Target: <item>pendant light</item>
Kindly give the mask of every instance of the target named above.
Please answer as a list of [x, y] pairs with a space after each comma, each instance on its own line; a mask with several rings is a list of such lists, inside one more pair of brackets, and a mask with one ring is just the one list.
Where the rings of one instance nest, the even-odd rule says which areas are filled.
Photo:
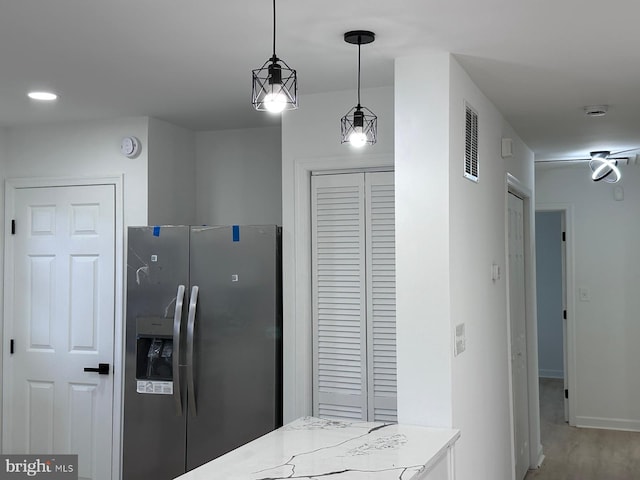
[[273, 0], [273, 53], [271, 58], [267, 60], [261, 68], [252, 71], [252, 103], [255, 109], [261, 111], [265, 110], [274, 113], [279, 113], [285, 110], [292, 110], [297, 109], [298, 105], [297, 88], [297, 80], [296, 71], [292, 69], [282, 60], [277, 57], [276, 52], [276, 9], [275, 0]]
[[347, 113], [341, 120], [341, 143], [349, 143], [356, 147], [361, 147], [367, 144], [372, 145], [376, 143], [377, 137], [377, 116], [369, 109], [361, 105], [360, 100], [361, 45], [372, 43], [375, 39], [375, 33], [363, 30], [356, 30], [344, 33], [344, 39], [346, 43], [358, 45], [358, 72], [357, 89], [358, 101], [356, 106], [350, 109]]

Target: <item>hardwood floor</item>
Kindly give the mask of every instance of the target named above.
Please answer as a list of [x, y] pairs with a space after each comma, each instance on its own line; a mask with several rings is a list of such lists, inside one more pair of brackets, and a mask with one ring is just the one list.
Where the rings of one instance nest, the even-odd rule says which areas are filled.
[[540, 378], [541, 438], [545, 459], [540, 469], [530, 471], [524, 479], [528, 480], [640, 480], [640, 433], [608, 430], [570, 427], [564, 420], [563, 401], [563, 387], [562, 380]]

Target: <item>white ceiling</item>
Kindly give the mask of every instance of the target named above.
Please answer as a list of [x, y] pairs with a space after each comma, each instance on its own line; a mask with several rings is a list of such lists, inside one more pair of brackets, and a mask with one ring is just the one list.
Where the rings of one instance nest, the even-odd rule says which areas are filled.
[[[356, 48], [343, 42], [343, 32], [354, 29], [370, 29], [378, 35], [375, 43], [362, 47], [363, 88], [393, 84], [393, 59], [426, 50], [451, 51], [486, 95], [494, 102], [540, 160], [585, 156], [591, 150], [620, 150], [640, 146], [640, 55], [637, 22], [640, 17], [640, 3], [636, 0], [508, 0], [277, 0], [277, 55], [298, 71], [302, 109], [304, 94], [355, 88]], [[72, 121], [123, 116], [153, 116], [195, 130], [253, 127], [277, 123], [277, 119], [250, 108], [251, 69], [260, 67], [271, 54], [271, 0], [0, 0], [0, 126], [16, 126], [65, 120]], [[25, 96], [31, 89], [53, 89], [61, 96], [55, 104], [35, 104]], [[609, 114], [602, 118], [585, 118], [584, 105], [609, 104]]]

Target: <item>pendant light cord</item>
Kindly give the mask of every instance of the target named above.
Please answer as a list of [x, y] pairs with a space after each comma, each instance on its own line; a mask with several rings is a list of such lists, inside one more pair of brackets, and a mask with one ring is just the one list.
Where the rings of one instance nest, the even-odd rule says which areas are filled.
[[358, 42], [358, 57], [357, 88], [358, 102], [357, 106], [359, 110], [361, 106], [360, 95], [360, 89], [361, 61], [361, 40], [359, 37]]
[[276, 57], [276, 0], [273, 0], [273, 58], [275, 61]]

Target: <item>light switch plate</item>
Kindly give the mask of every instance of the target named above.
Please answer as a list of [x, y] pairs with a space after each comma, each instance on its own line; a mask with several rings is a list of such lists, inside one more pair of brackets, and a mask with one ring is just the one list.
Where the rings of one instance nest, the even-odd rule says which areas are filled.
[[454, 355], [457, 356], [466, 350], [466, 343], [465, 324], [464, 323], [456, 325], [455, 330], [455, 344]]
[[585, 302], [591, 301], [590, 300], [590, 293], [588, 288], [584, 287], [580, 287], [579, 290], [579, 300]]
[[495, 282], [499, 280], [500, 280], [501, 276], [500, 266], [495, 263], [493, 263], [491, 269], [492, 277], [492, 281]]

